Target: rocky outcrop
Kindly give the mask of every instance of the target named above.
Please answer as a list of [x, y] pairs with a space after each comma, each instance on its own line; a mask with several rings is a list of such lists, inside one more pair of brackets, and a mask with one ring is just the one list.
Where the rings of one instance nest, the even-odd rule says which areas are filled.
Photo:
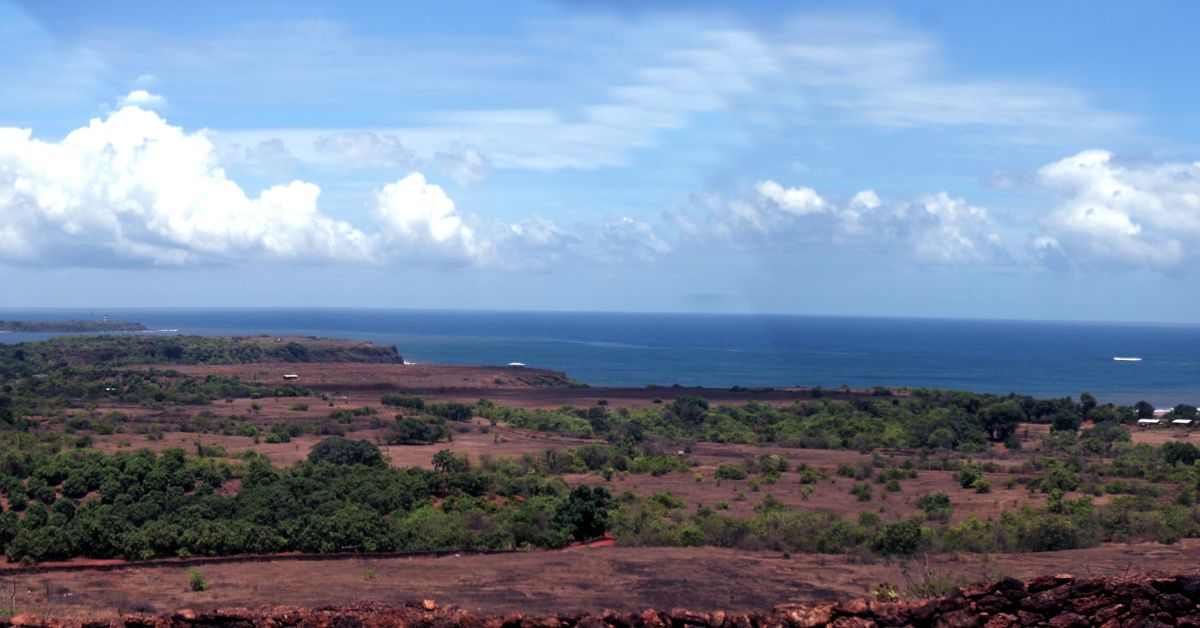
[[761, 613], [699, 612], [681, 609], [586, 614], [478, 616], [453, 607], [443, 608], [430, 599], [399, 606], [385, 606], [366, 603], [349, 607], [308, 610], [294, 607], [265, 607], [258, 609], [221, 609], [205, 612], [184, 609], [168, 615], [127, 615], [119, 622], [43, 622], [39, 616], [16, 616], [2, 624], [6, 626], [78, 625], [91, 626], [124, 626], [132, 628], [295, 626], [315, 627], [454, 626], [489, 628], [594, 628], [777, 627], [817, 627], [928, 626], [934, 628], [1014, 628], [1020, 626], [1047, 626], [1051, 628], [1150, 628], [1164, 626], [1200, 628], [1200, 576], [1091, 578], [1060, 575], [1035, 578], [1027, 582], [1010, 579], [964, 586], [938, 599], [886, 601], [860, 599], [835, 604], [783, 605]]

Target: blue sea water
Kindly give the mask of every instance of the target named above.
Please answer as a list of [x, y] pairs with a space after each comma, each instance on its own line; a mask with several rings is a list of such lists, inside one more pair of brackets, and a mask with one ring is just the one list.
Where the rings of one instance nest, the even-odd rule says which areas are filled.
[[[911, 386], [1050, 396], [1076, 396], [1088, 390], [1104, 401], [1124, 403], [1145, 399], [1161, 407], [1181, 403], [1200, 404], [1200, 326], [1180, 325], [791, 316], [320, 309], [142, 309], [134, 310], [0, 310], [0, 318], [52, 320], [107, 317], [140, 322], [165, 334], [292, 334], [351, 338], [395, 345], [407, 360], [418, 363], [497, 364], [519, 361], [531, 366], [562, 370], [574, 378], [596, 386], [693, 385], [716, 386]], [[46, 334], [0, 334], [0, 343], [46, 338]], [[1113, 356], [1141, 356], [1142, 362], [1114, 362]]]

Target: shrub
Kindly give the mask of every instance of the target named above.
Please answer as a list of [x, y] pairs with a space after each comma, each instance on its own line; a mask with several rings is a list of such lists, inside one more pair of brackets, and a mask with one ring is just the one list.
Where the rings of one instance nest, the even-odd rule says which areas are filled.
[[879, 529], [871, 543], [872, 547], [876, 552], [886, 555], [911, 555], [919, 549], [921, 540], [922, 530], [919, 520], [915, 519], [907, 519], [886, 524]]
[[205, 576], [196, 568], [189, 569], [189, 585], [192, 592], [202, 592], [208, 590], [210, 587], [206, 580]]
[[983, 472], [977, 465], [965, 465], [956, 475], [956, 479], [962, 488], [972, 488], [978, 481], [983, 480]]
[[687, 461], [680, 457], [672, 455], [659, 455], [637, 456], [628, 462], [628, 471], [635, 474], [648, 473], [656, 477], [675, 472], [684, 472], [690, 469]]
[[866, 502], [871, 500], [873, 492], [870, 484], [863, 483], [861, 484], [854, 484], [850, 491], [851, 494], [856, 496], [857, 500], [862, 502]]
[[817, 469], [804, 467], [804, 468], [797, 469], [798, 482], [802, 484], [812, 484], [824, 478], [824, 473]]
[[718, 466], [714, 476], [718, 479], [743, 480], [748, 476], [746, 470], [742, 465], [734, 464], [722, 464]]
[[398, 416], [385, 437], [386, 443], [390, 445], [414, 445], [435, 443], [447, 437], [449, 433], [448, 428], [441, 422]]
[[381, 404], [393, 407], [401, 407], [419, 411], [425, 409], [425, 402], [421, 397], [396, 394], [386, 394], [381, 397]]
[[917, 501], [916, 504], [925, 514], [926, 519], [944, 521], [948, 520], [953, 508], [950, 498], [945, 492], [934, 492], [922, 495]]
[[787, 471], [789, 467], [787, 459], [782, 456], [775, 454], [767, 454], [759, 457], [758, 462], [758, 467], [763, 475], [767, 475], [783, 473]]
[[1050, 492], [1056, 490], [1067, 492], [1075, 490], [1080, 486], [1079, 476], [1056, 459], [1051, 458], [1048, 462], [1044, 475], [1032, 481], [1029, 485], [1044, 492]]
[[469, 405], [458, 402], [449, 401], [443, 403], [433, 404], [429, 406], [429, 411], [434, 415], [443, 419], [453, 421], [468, 421], [473, 417], [474, 413], [473, 408]]

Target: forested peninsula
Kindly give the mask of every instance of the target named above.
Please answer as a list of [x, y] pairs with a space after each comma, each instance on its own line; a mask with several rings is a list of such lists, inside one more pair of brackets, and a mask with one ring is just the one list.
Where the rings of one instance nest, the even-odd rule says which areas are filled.
[[147, 331], [146, 327], [140, 323], [105, 319], [97, 321], [69, 320], [63, 321], [21, 320], [0, 320], [0, 332], [33, 332], [48, 333], [71, 332], [89, 333], [104, 332], [128, 332]]

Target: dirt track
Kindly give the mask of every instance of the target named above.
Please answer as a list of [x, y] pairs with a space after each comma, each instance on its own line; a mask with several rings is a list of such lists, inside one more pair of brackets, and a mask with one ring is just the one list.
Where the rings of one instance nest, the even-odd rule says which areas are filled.
[[[783, 557], [779, 554], [711, 548], [616, 548], [515, 554], [296, 562], [288, 561], [219, 564], [201, 568], [212, 588], [199, 594], [188, 591], [188, 570], [180, 567], [143, 567], [109, 571], [0, 576], [0, 591], [6, 599], [15, 584], [17, 611], [68, 617], [111, 618], [124, 611], [160, 612], [185, 607], [201, 609], [225, 606], [256, 607], [265, 604], [315, 606], [347, 604], [363, 600], [397, 603], [429, 597], [479, 613], [591, 611], [683, 607], [701, 610], [761, 610], [784, 602], [804, 602], [864, 596], [885, 580], [903, 588], [924, 578], [925, 561], [909, 561], [907, 578], [904, 563], [882, 559], [819, 555]], [[1020, 578], [1049, 573], [1096, 575], [1122, 574], [1144, 569], [1194, 574], [1200, 552], [1200, 541], [1189, 541], [1173, 546], [1146, 544], [1035, 554], [975, 556], [930, 556], [927, 569], [937, 578], [966, 582], [1011, 575]]]

